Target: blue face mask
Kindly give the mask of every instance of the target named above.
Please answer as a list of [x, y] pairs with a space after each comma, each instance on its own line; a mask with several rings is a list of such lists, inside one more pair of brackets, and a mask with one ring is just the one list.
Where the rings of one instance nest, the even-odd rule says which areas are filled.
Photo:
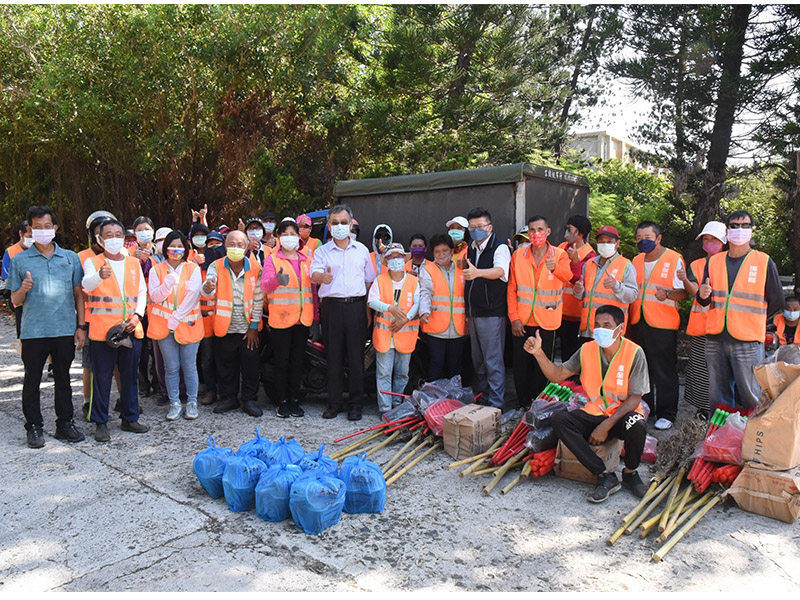
[[637, 246], [640, 252], [646, 253], [650, 253], [654, 250], [656, 246], [656, 242], [654, 240], [644, 239], [638, 242]]
[[458, 243], [464, 240], [464, 231], [457, 229], [452, 229], [448, 231], [449, 236], [453, 239], [454, 242]]
[[783, 313], [786, 320], [790, 321], [794, 321], [800, 318], [800, 311], [794, 311], [784, 310]]
[[387, 265], [390, 270], [399, 272], [404, 270], [405, 262], [404, 258], [392, 258], [387, 260]]
[[598, 328], [593, 329], [593, 338], [601, 348], [608, 348], [614, 343], [616, 339], [614, 335], [616, 328], [612, 329]]
[[489, 232], [484, 229], [479, 228], [475, 228], [470, 230], [471, 239], [477, 242], [481, 242], [489, 236]]

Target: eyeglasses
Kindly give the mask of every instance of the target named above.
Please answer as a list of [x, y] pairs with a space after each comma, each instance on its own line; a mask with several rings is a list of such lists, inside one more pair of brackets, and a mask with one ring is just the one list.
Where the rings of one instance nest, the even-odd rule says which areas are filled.
[[731, 223], [727, 226], [731, 229], [740, 229], [738, 228], [746, 229], [750, 229], [754, 226], [753, 225], [752, 223]]
[[489, 224], [477, 226], [471, 226], [469, 229], [469, 231], [474, 231], [475, 229], [479, 229], [486, 230], [491, 224], [490, 222]]

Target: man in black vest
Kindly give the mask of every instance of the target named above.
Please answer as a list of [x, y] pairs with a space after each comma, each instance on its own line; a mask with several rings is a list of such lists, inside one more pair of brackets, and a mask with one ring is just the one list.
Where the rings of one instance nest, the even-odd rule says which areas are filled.
[[511, 257], [509, 247], [494, 235], [489, 212], [483, 208], [474, 208], [467, 216], [471, 242], [467, 255], [467, 266], [464, 270], [466, 315], [469, 320], [472, 360], [477, 376], [475, 390], [484, 394], [481, 400], [486, 404], [502, 409], [504, 404], [505, 380], [504, 353], [507, 308], [506, 301], [507, 283]]

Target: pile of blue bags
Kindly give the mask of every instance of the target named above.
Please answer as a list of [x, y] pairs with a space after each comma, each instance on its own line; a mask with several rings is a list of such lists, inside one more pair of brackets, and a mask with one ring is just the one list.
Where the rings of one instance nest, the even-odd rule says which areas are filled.
[[258, 517], [270, 522], [279, 522], [291, 518], [306, 534], [317, 534], [339, 522], [342, 513], [378, 513], [384, 511], [386, 496], [386, 482], [380, 467], [367, 459], [365, 454], [344, 459], [340, 470], [337, 462], [324, 454], [324, 444], [315, 452], [307, 453], [296, 440], [287, 440], [282, 436], [276, 441], [261, 437], [256, 427], [256, 437], [243, 443], [236, 452], [229, 448], [218, 448], [213, 437], [207, 439], [208, 447], [197, 454], [193, 462], [194, 471], [201, 485], [212, 498], [224, 497], [230, 510], [236, 512], [255, 510]]

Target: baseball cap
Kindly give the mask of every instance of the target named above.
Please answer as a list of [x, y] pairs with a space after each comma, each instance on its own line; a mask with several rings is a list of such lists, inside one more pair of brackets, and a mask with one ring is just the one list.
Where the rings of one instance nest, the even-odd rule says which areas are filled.
[[727, 243], [727, 229], [724, 223], [714, 221], [706, 223], [703, 229], [696, 239], [701, 239], [703, 235], [711, 235], [719, 240], [723, 243]]
[[449, 227], [454, 224], [458, 224], [468, 230], [469, 224], [467, 219], [461, 216], [456, 216], [446, 222], [446, 227], [450, 228]]
[[619, 235], [617, 230], [614, 226], [608, 225], [604, 225], [597, 230], [595, 238], [601, 235], [606, 235], [611, 236], [619, 240]]

